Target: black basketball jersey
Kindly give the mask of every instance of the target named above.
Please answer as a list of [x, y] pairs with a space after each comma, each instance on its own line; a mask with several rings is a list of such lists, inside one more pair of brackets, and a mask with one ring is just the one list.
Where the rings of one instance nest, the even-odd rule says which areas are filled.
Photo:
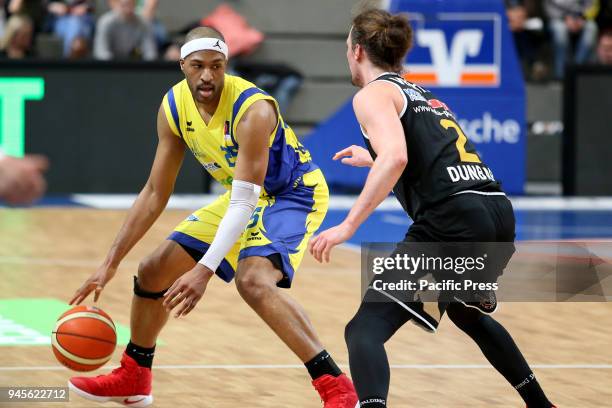
[[[472, 191], [481, 192], [502, 192], [500, 183], [496, 181], [491, 171], [481, 160], [472, 144], [467, 138], [449, 108], [429, 91], [404, 79], [400, 75], [393, 73], [385, 73], [375, 80], [390, 82], [397, 86], [405, 101], [405, 107], [400, 116], [406, 141], [408, 154], [408, 164], [393, 190], [397, 198], [406, 212], [415, 221], [427, 208], [455, 194]], [[364, 131], [365, 142], [374, 160], [376, 155]]]

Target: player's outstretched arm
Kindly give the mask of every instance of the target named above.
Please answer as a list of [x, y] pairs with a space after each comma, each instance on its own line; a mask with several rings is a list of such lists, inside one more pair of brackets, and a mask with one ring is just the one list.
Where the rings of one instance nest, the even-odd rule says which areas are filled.
[[401, 97], [393, 85], [382, 83], [374, 83], [361, 90], [355, 97], [353, 103], [357, 119], [368, 135], [370, 142], [377, 157], [372, 166], [367, 178], [365, 186], [345, 220], [339, 225], [323, 232], [313, 239], [310, 244], [310, 253], [320, 262], [328, 262], [331, 249], [335, 246], [349, 239], [374, 210], [389, 194], [399, 179], [407, 164], [407, 148], [403, 130], [395, 103], [395, 99]]
[[257, 204], [261, 188], [263, 184], [267, 170], [269, 154], [269, 141], [278, 121], [275, 108], [267, 101], [258, 101], [253, 104], [243, 116], [236, 128], [236, 137], [239, 147], [230, 202], [228, 209], [219, 226], [212, 244], [202, 259], [193, 269], [177, 279], [165, 295], [164, 306], [169, 311], [180, 305], [174, 317], [184, 316], [189, 313], [204, 295], [208, 283], [214, 272], [243, 232], [247, 225]]
[[172, 132], [168, 124], [162, 107], [161, 106], [157, 116], [158, 144], [155, 157], [149, 178], [128, 213], [125, 220], [110, 249], [104, 262], [92, 276], [76, 291], [69, 304], [79, 304], [94, 290], [94, 301], [97, 301], [102, 290], [106, 284], [115, 274], [119, 264], [131, 249], [149, 229], [164, 209], [173, 191], [177, 175], [184, 157], [185, 147], [181, 139]]

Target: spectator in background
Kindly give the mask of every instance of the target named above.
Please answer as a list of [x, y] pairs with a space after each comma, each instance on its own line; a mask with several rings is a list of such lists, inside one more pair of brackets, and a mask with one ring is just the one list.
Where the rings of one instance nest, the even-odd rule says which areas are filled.
[[[545, 7], [549, 19], [550, 29], [552, 34], [555, 57], [554, 58], [555, 75], [557, 79], [561, 79], [564, 74], [565, 64], [569, 61], [579, 64], [587, 62], [591, 56], [597, 40], [597, 26], [594, 20], [597, 10], [598, 5], [597, 0], [546, 0]], [[577, 42], [573, 60], [570, 56], [570, 42], [573, 36]]]
[[508, 20], [510, 28], [513, 33], [514, 39], [518, 53], [522, 63], [526, 78], [538, 81], [545, 79], [548, 70], [542, 56], [545, 41], [544, 28], [544, 15], [541, 1], [535, 0], [505, 0]]
[[9, 15], [19, 14], [28, 16], [33, 24], [34, 30], [37, 33], [43, 31], [47, 15], [46, 5], [47, 1], [45, 0], [8, 0], [8, 9]]
[[167, 61], [173, 61], [175, 62], [180, 60], [180, 52], [181, 44], [180, 44], [176, 42], [170, 42], [172, 43], [168, 43], [164, 50], [163, 55], [163, 59]]
[[[159, 50], [168, 45], [168, 35], [164, 26], [156, 16], [159, 0], [136, 0], [135, 13], [143, 18], [151, 27]], [[109, 8], [114, 9], [119, 6], [119, 0], [108, 0]]]
[[151, 27], [157, 44], [158, 50], [167, 45], [168, 41], [168, 35], [165, 27], [156, 16], [157, 9], [159, 1], [157, 0], [137, 0], [136, 11]]
[[7, 9], [7, 5], [4, 0], [0, 0], [0, 38], [1, 38], [4, 32], [5, 25], [6, 23]]
[[156, 13], [159, 1], [157, 0], [136, 0], [136, 12], [148, 22], [151, 23], [156, 19]]
[[81, 58], [87, 55], [93, 35], [95, 24], [95, 19], [93, 15], [93, 6], [89, 0], [67, 0], [65, 1], [51, 1], [48, 5], [48, 10], [50, 17], [50, 21], [51, 31], [63, 40], [63, 53], [64, 57], [77, 58]]
[[523, 0], [505, 0], [506, 10], [507, 15], [511, 31], [515, 32], [519, 32], [524, 30], [527, 19], [527, 11]]
[[112, 10], [106, 13], [99, 19], [94, 40], [94, 57], [101, 60], [120, 59], [136, 59], [153, 60], [157, 58], [157, 49], [154, 36], [150, 25], [141, 17], [135, 13], [136, 0], [116, 0]]
[[[235, 59], [231, 71], [255, 84], [273, 96], [277, 101], [282, 113], [286, 112], [293, 97], [302, 84], [302, 75], [294, 69], [284, 64], [274, 63], [256, 63]], [[199, 21], [200, 25], [213, 27], [222, 33], [233, 57], [251, 54], [259, 47], [264, 40], [264, 34], [249, 24], [246, 18], [233, 9], [230, 5], [222, 3], [210, 14], [204, 17]]]
[[48, 161], [45, 157], [37, 155], [28, 155], [23, 158], [18, 158], [4, 155], [0, 150], [0, 200], [4, 201], [12, 205], [29, 204], [37, 200], [42, 196], [46, 189], [46, 183], [43, 174], [49, 166]]
[[27, 15], [15, 14], [10, 17], [7, 22], [4, 33], [0, 41], [0, 57], [12, 59], [22, 59], [31, 55], [32, 45], [32, 40], [34, 32], [34, 26], [32, 21]]
[[602, 31], [612, 26], [612, 0], [600, 0], [600, 8], [599, 13], [596, 20], [598, 24], [598, 26]]
[[597, 61], [599, 64], [612, 66], [612, 27], [608, 27], [603, 30], [600, 34], [597, 49]]

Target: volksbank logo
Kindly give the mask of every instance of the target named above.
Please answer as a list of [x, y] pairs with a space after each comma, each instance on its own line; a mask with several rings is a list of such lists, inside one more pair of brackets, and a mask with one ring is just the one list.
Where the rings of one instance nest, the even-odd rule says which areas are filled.
[[420, 85], [446, 87], [498, 87], [501, 82], [502, 28], [500, 15], [495, 13], [437, 13], [434, 19], [426, 20], [424, 15], [415, 13], [408, 15], [415, 29], [415, 47], [408, 56], [406, 78]]

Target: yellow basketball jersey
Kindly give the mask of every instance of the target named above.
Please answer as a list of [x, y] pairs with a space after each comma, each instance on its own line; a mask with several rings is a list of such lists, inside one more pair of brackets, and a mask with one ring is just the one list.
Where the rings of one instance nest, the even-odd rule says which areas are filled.
[[292, 129], [284, 122], [274, 98], [248, 81], [236, 76], [225, 75], [225, 83], [218, 107], [207, 126], [201, 116], [185, 79], [171, 88], [163, 98], [163, 108], [171, 130], [184, 141], [197, 159], [213, 178], [229, 189], [233, 180], [234, 172], [239, 146], [234, 136], [237, 126], [245, 112], [255, 101], [268, 100], [273, 101], [277, 109], [278, 121], [277, 125], [270, 137], [269, 163], [264, 184], [265, 194], [272, 195], [280, 194], [293, 186], [294, 182], [304, 174], [317, 168], [312, 162], [310, 154], [300, 143]]

